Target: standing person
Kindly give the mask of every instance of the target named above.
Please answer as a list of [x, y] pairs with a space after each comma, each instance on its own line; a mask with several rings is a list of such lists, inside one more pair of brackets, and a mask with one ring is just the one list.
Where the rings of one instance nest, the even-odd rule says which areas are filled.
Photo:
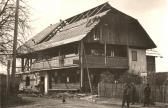
[[42, 81], [39, 82], [39, 87], [41, 95], [45, 94], [44, 93], [44, 82]]
[[151, 89], [149, 85], [150, 84], [147, 84], [144, 90], [144, 108], [146, 105], [149, 106], [150, 100]]
[[136, 88], [134, 83], [132, 81], [131, 86], [131, 100], [133, 106], [135, 104], [136, 96]]
[[127, 108], [129, 108], [130, 101], [131, 97], [131, 86], [128, 84], [126, 84], [124, 88], [123, 94], [122, 107], [123, 108], [125, 105], [125, 101], [127, 104]]

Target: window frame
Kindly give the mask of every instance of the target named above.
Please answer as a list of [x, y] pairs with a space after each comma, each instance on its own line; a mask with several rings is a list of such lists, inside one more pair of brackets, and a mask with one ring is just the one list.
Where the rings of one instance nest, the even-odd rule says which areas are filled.
[[137, 51], [133, 50], [132, 53], [132, 61], [137, 61], [138, 60], [137, 55]]
[[97, 27], [94, 29], [93, 36], [93, 40], [96, 41], [100, 40], [101, 32], [101, 27]]

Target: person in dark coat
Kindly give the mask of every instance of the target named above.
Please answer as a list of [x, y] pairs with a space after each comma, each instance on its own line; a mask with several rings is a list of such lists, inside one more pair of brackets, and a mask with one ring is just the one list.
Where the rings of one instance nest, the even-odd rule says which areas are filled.
[[39, 85], [40, 92], [43, 96], [44, 93], [44, 82], [42, 81], [40, 81], [38, 87]]
[[147, 84], [144, 90], [144, 108], [146, 105], [149, 106], [150, 102], [151, 89], [149, 85], [150, 84]]
[[131, 101], [132, 105], [135, 104], [136, 98], [136, 88], [134, 83], [131, 83]]
[[124, 88], [123, 94], [122, 107], [123, 108], [125, 105], [125, 101], [127, 104], [127, 108], [129, 108], [129, 106], [131, 98], [131, 86], [128, 84], [126, 84]]

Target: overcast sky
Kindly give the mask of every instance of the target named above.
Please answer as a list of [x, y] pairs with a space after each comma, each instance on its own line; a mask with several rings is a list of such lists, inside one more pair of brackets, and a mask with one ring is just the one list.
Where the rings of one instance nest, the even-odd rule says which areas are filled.
[[167, 46], [168, 38], [167, 36], [168, 32], [167, 27], [168, 29], [168, 0], [28, 0], [28, 4], [32, 7], [31, 12], [31, 17], [32, 23], [31, 21], [32, 31], [32, 36], [39, 32], [43, 29], [51, 24], [57, 23], [60, 19], [65, 19], [75, 15], [89, 9], [101, 4], [107, 1], [111, 4], [111, 6], [137, 19], [138, 19], [141, 24], [156, 44], [158, 48], [158, 50], [163, 57], [162, 59], [157, 58], [157, 71], [167, 71], [168, 73], [168, 51]]

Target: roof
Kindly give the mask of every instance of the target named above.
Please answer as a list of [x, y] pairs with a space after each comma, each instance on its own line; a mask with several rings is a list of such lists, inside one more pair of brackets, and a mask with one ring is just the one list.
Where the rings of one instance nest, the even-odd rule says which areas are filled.
[[[77, 41], [79, 41], [85, 37], [100, 21], [100, 18], [105, 15], [110, 11], [108, 10], [107, 10], [103, 12], [93, 16], [89, 18], [86, 18], [73, 23], [69, 24], [64, 27], [49, 40], [50, 41], [43, 42], [39, 44], [35, 44], [33, 41], [33, 38], [36, 41], [42, 40], [42, 38], [43, 38], [51, 32], [56, 25], [53, 25], [48, 27], [44, 30], [31, 39], [17, 50], [21, 53], [26, 53], [30, 52], [39, 51], [50, 48], [65, 44]], [[92, 24], [89, 23], [92, 22]], [[40, 35], [41, 33], [42, 35], [42, 36]]]
[[[57, 30], [57, 29], [61, 23], [62, 22], [52, 25], [49, 26], [41, 32], [39, 33], [31, 39], [26, 42], [25, 44], [18, 48], [18, 53], [25, 54], [33, 52], [36, 52], [51, 48], [62, 45], [74, 42], [79, 41], [86, 37], [91, 30], [100, 23], [101, 19], [109, 13], [113, 13], [110, 15], [115, 15], [117, 13], [121, 17], [125, 17], [126, 20], [124, 21], [131, 20], [132, 20], [139, 24], [137, 28], [134, 27], [134, 25], [131, 29], [132, 36], [133, 40], [137, 33], [138, 33], [142, 36], [140, 37], [144, 36], [143, 40], [138, 42], [141, 45], [143, 45], [143, 41], [149, 44], [144, 44], [147, 46], [151, 48], [157, 47], [145, 31], [141, 26], [137, 20], [123, 13], [112, 7], [107, 3], [105, 3], [103, 4], [91, 9], [77, 15], [69, 18], [65, 20], [65, 24], [66, 23], [61, 29]], [[117, 35], [120, 40], [124, 42], [127, 43], [125, 38], [122, 38], [127, 36], [121, 32], [122, 30], [123, 29], [118, 29], [117, 34], [121, 33], [120, 34], [121, 35]], [[129, 42], [133, 45], [137, 43], [135, 42], [133, 43]], [[112, 20], [114, 16], [111, 16], [113, 17], [109, 20]], [[133, 30], [135, 29], [142, 29], [140, 30]], [[117, 24], [119, 25], [116, 26], [122, 26], [116, 23]], [[137, 31], [139, 32], [134, 32]], [[49, 36], [49, 40], [48, 38]]]
[[146, 55], [149, 56], [162, 57], [159, 52], [155, 49], [149, 49], [147, 50], [146, 51]]
[[58, 23], [56, 24], [54, 24], [47, 27], [39, 33], [37, 34], [32, 38], [25, 43], [26, 45], [31, 46], [35, 45], [37, 43], [42, 39], [48, 35], [49, 33], [55, 29], [56, 26], [57, 28]]

